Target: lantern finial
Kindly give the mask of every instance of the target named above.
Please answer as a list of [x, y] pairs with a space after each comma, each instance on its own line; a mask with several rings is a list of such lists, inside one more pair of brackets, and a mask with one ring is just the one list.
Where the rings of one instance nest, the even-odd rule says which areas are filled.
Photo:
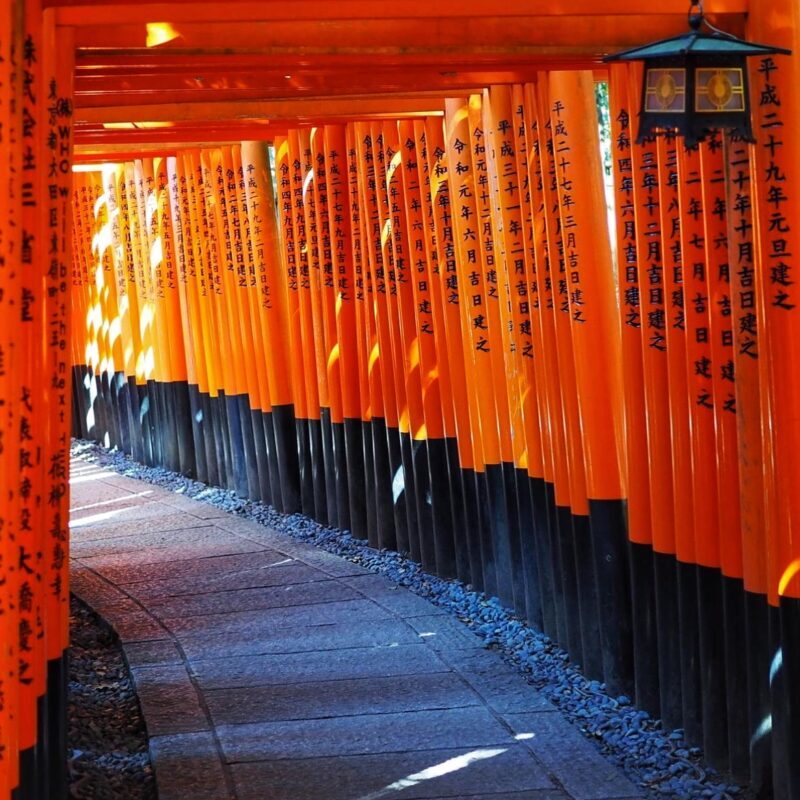
[[689, 9], [688, 18], [689, 27], [694, 31], [698, 31], [704, 22], [704, 17], [702, 0], [698, 0], [698, 2], [692, 2]]

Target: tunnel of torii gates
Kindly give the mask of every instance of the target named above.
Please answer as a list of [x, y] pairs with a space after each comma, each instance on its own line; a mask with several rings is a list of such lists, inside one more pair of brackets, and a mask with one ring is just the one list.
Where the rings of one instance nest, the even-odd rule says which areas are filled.
[[[0, 5], [0, 196], [0, 798], [65, 797], [65, 667], [68, 642], [68, 476], [70, 435], [122, 448], [134, 457], [350, 531], [374, 546], [406, 551], [432, 573], [461, 580], [499, 599], [556, 641], [583, 670], [704, 747], [707, 759], [767, 796], [800, 799], [800, 301], [795, 255], [800, 256], [800, 7], [795, 0], [706, 0], [708, 18], [728, 32], [792, 49], [796, 55], [749, 59], [755, 145], [717, 135], [690, 151], [675, 137], [635, 144], [641, 76], [634, 65], [603, 66], [602, 55], [686, 30], [685, 0], [526, 0], [171, 2], [4, 0]], [[613, 199], [607, 212], [595, 100], [595, 82], [608, 81]]]

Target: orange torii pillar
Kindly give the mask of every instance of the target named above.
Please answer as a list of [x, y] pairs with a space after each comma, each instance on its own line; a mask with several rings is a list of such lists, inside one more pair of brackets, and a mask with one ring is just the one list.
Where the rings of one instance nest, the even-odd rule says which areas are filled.
[[66, 796], [66, 649], [68, 645], [69, 582], [68, 574], [69, 456], [71, 377], [70, 363], [71, 225], [72, 80], [71, 41], [57, 38], [54, 11], [44, 11], [36, 0], [14, 0], [0, 9], [0, 178], [6, 188], [0, 203], [0, 441], [0, 611], [3, 645], [0, 654], [0, 797], [24, 800]]
[[800, 463], [800, 296], [796, 260], [800, 251], [799, 195], [796, 190], [800, 176], [800, 142], [795, 132], [800, 110], [797, 87], [800, 76], [800, 7], [792, 0], [753, 0], [748, 18], [748, 38], [792, 49], [793, 56], [750, 60], [751, 103], [754, 109], [754, 132], [758, 140], [753, 156], [753, 214], [756, 220], [756, 285], [762, 324], [759, 333], [759, 374], [761, 389], [761, 427], [764, 434], [762, 455], [765, 468], [768, 598], [769, 602], [772, 710], [770, 718], [776, 797], [800, 797], [800, 583], [800, 492], [797, 487]]

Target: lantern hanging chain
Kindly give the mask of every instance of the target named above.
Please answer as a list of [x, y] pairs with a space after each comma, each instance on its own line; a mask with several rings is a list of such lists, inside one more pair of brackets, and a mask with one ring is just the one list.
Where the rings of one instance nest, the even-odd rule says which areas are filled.
[[699, 31], [700, 27], [704, 25], [716, 34], [726, 38], [736, 38], [730, 34], [719, 29], [711, 23], [705, 18], [702, 0], [698, 0], [690, 3], [688, 15], [689, 26], [695, 31]]

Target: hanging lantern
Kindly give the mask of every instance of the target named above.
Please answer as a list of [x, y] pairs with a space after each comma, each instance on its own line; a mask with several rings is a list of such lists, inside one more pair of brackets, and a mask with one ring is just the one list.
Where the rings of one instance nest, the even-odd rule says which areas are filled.
[[661, 133], [677, 133], [684, 136], [686, 145], [691, 146], [704, 139], [714, 131], [725, 130], [746, 141], [754, 142], [751, 123], [746, 57], [779, 54], [792, 54], [790, 50], [745, 41], [715, 28], [703, 16], [702, 2], [689, 5], [689, 31], [684, 34], [648, 44], [605, 57], [603, 61], [644, 61], [644, 69], [639, 128], [637, 142]]

